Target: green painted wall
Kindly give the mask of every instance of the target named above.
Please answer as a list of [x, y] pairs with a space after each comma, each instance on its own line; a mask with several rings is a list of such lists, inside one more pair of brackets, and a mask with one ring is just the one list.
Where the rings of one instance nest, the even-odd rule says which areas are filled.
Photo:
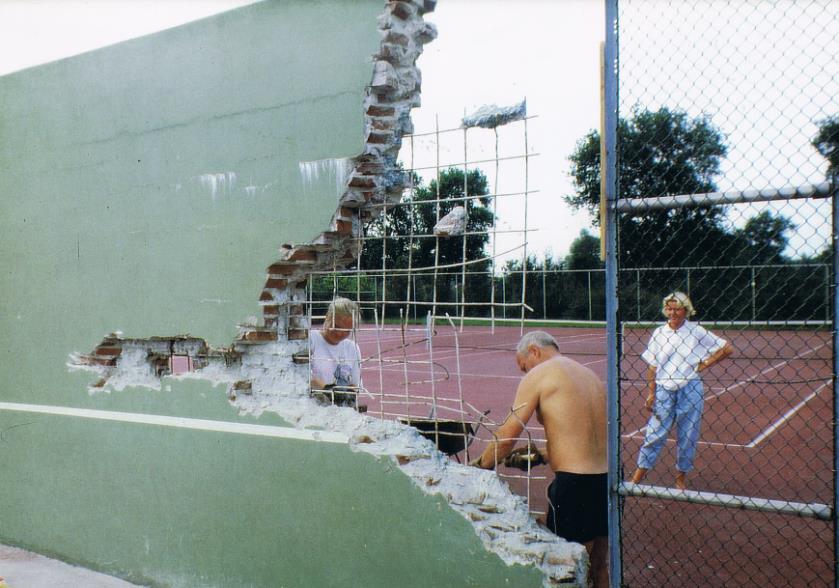
[[541, 586], [541, 574], [532, 568], [508, 567], [482, 547], [470, 524], [437, 497], [426, 496], [389, 461], [351, 452], [346, 446], [48, 416], [0, 412], [0, 427], [3, 431], [0, 486], [0, 541], [18, 544], [133, 580], [157, 586], [229, 587], [233, 586], [298, 587], [327, 586]]
[[[383, 5], [380, 1], [264, 2], [171, 30], [0, 78], [0, 369], [2, 397], [8, 401], [98, 405], [101, 401], [81, 393], [90, 376], [68, 375], [65, 365], [70, 352], [90, 352], [103, 335], [118, 329], [133, 337], [190, 333], [218, 346], [231, 343], [238, 323], [261, 312], [257, 303], [268, 265], [275, 260], [280, 243], [309, 240], [326, 227], [337, 202], [334, 181], [326, 180], [304, 189], [298, 162], [358, 154], [364, 140], [361, 101], [372, 71], [371, 56], [380, 42], [375, 20]], [[236, 183], [210, 189], [209, 174], [235, 174]]]
[[[90, 352], [103, 335], [117, 329], [132, 337], [190, 333], [218, 346], [232, 342], [236, 323], [260, 312], [257, 303], [266, 272], [281, 243], [307, 240], [326, 227], [338, 199], [332, 177], [304, 188], [297, 162], [357, 155], [363, 143], [362, 100], [380, 38], [375, 24], [382, 0], [289, 0], [257, 4], [178, 28], [0, 78], [0, 401], [252, 422], [228, 404], [224, 389], [203, 382], [164, 380], [162, 390], [130, 389], [118, 393], [89, 395], [90, 374], [66, 369], [70, 352]], [[339, 445], [0, 411], [0, 540], [155, 586], [539, 586], [542, 576], [533, 569], [510, 568], [484, 550], [470, 525], [438, 499], [422, 495], [392, 464]], [[280, 418], [265, 414], [257, 422], [282, 426]]]

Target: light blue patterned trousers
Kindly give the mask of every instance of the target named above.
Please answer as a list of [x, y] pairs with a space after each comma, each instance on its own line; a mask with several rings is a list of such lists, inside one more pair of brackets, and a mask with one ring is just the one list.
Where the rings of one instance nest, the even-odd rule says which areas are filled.
[[645, 438], [638, 457], [638, 467], [648, 469], [654, 466], [667, 439], [670, 430], [675, 422], [677, 435], [677, 469], [682, 472], [692, 471], [696, 450], [696, 445], [699, 438], [704, 400], [704, 391], [701, 379], [693, 379], [681, 388], [671, 391], [657, 385], [652, 415], [647, 425]]

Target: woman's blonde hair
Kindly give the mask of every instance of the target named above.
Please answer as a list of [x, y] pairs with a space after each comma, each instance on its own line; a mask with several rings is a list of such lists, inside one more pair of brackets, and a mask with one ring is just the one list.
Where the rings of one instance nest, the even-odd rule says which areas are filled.
[[355, 323], [358, 322], [358, 305], [353, 301], [347, 298], [339, 297], [332, 300], [325, 315], [324, 324], [329, 325], [336, 317], [351, 317]]
[[687, 316], [692, 316], [696, 314], [696, 311], [690, 298], [684, 293], [679, 291], [675, 291], [663, 297], [661, 310], [663, 315], [666, 317], [666, 306], [668, 302], [674, 302], [678, 305], [676, 306], [685, 308], [687, 312]]

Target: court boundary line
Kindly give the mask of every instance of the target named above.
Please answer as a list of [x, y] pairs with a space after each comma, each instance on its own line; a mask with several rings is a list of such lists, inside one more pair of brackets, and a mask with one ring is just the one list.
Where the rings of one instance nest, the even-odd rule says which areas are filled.
[[826, 381], [809, 395], [792, 408], [785, 413], [769, 427], [759, 434], [750, 444], [745, 447], [749, 448], [754, 448], [778, 429], [788, 420], [792, 418], [796, 413], [819, 394], [819, 392], [830, 384], [830, 380]]

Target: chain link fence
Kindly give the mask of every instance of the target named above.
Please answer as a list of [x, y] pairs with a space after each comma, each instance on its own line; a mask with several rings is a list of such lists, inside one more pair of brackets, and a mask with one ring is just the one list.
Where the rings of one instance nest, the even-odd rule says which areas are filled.
[[[624, 586], [836, 586], [834, 400], [835, 244], [832, 239], [839, 133], [839, 3], [831, 0], [690, 0], [686, 1], [618, 0], [609, 3], [617, 13], [617, 117], [615, 122], [617, 198], [608, 218], [617, 240], [611, 259], [616, 265], [616, 321], [620, 488], [620, 559], [620, 580]], [[580, 148], [572, 158], [577, 183], [584, 192], [587, 172], [601, 161]], [[599, 135], [591, 134], [592, 153], [599, 153]]]

